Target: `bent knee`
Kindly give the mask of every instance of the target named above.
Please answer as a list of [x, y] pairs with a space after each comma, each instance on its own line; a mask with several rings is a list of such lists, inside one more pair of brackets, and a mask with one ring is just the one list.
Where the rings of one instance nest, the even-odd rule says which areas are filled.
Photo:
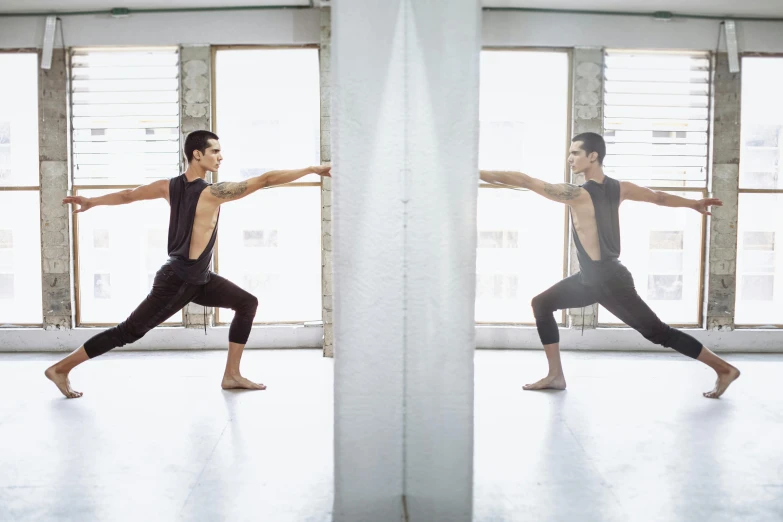
[[258, 298], [255, 295], [248, 293], [242, 300], [236, 310], [238, 313], [242, 313], [251, 315], [255, 315], [257, 309], [259, 304]]
[[117, 337], [120, 343], [119, 346], [122, 346], [126, 344], [130, 344], [135, 342], [142, 338], [150, 330], [140, 326], [131, 324], [121, 324], [116, 328]]
[[535, 315], [551, 313], [555, 311], [549, 302], [543, 294], [539, 294], [531, 300], [531, 306], [533, 310]]
[[641, 332], [644, 337], [654, 344], [665, 346], [669, 346], [673, 330], [669, 325], [662, 325], [661, 326], [645, 331]]

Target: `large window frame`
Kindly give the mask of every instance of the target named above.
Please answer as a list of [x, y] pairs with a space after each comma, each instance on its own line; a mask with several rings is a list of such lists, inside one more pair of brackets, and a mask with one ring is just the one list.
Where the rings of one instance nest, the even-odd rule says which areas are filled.
[[[566, 55], [567, 65], [567, 82], [566, 129], [563, 144], [563, 175], [562, 182], [571, 183], [570, 170], [567, 160], [573, 126], [573, 49], [562, 47], [529, 47], [507, 46], [483, 46], [481, 52], [505, 51], [510, 52], [561, 53]], [[570, 246], [571, 242], [570, 231], [569, 210], [567, 205], [563, 205], [562, 211], [563, 219], [563, 251], [561, 280], [569, 276], [570, 256]], [[490, 321], [476, 321], [476, 326], [512, 326], [516, 327], [523, 326], [527, 327], [536, 325], [534, 321], [524, 322]], [[558, 327], [566, 327], [568, 323], [568, 310], [564, 308], [556, 318]], [[488, 190], [508, 190], [510, 189], [479, 181], [479, 191]], [[532, 192], [526, 189], [515, 189], [524, 192]], [[560, 281], [552, 281], [552, 286]]]
[[[736, 324], [736, 303], [739, 299], [740, 290], [739, 286], [740, 282], [740, 274], [736, 273], [736, 281], [735, 296], [735, 329], [757, 329], [768, 328], [783, 329], [783, 322], [775, 323], [771, 324], [767, 323], [750, 323]], [[783, 196], [783, 188], [768, 189], [750, 188], [743, 188], [741, 183], [742, 179], [740, 174], [738, 181], [738, 223], [742, 218], [739, 214], [739, 198], [744, 194], [759, 194], [772, 195], [777, 194]], [[761, 53], [748, 52], [740, 54], [740, 62], [745, 58], [777, 58], [783, 60], [783, 53]], [[740, 143], [740, 170], [742, 167], [742, 151], [744, 144]], [[739, 254], [740, 242], [738, 237], [737, 246], [737, 261], [739, 261]], [[779, 241], [783, 242], [783, 238], [778, 238]], [[737, 229], [738, 235], [740, 231], [738, 225]], [[743, 101], [740, 97], [739, 104]], [[739, 268], [739, 262], [735, 265]], [[783, 148], [783, 143], [780, 147]]]
[[[74, 54], [85, 51], [112, 52], [176, 49], [178, 57], [177, 61], [178, 67], [181, 59], [179, 46], [107, 46], [76, 47], [69, 49], [69, 67], [68, 82], [69, 104], [69, 156], [71, 167], [75, 164], [75, 155], [73, 143], [74, 135], [73, 85], [74, 75], [72, 70]], [[82, 283], [81, 279], [80, 266], [79, 214], [72, 216], [72, 230], [73, 252], [75, 320], [76, 327], [107, 327], [116, 325], [120, 321], [106, 323], [93, 321], [83, 322], [81, 316], [82, 309], [81, 300]], [[119, 184], [81, 183], [76, 179], [73, 167], [70, 172], [69, 187], [69, 192], [75, 196], [81, 191], [98, 190], [111, 190], [116, 192], [136, 188], [143, 185], [137, 184]], [[179, 159], [178, 172], [182, 172], [181, 109], [179, 109], [177, 128], [177, 155]], [[185, 323], [185, 307], [179, 314], [179, 321], [164, 322], [159, 327], [182, 327]], [[181, 76], [178, 72], [177, 77], [178, 107], [181, 106]], [[150, 179], [148, 184], [156, 180]], [[133, 309], [128, 311], [129, 315]]]
[[[699, 257], [700, 261], [699, 266], [699, 270], [698, 295], [697, 316], [693, 322], [667, 322], [668, 325], [677, 328], [699, 328], [703, 327], [704, 321], [704, 303], [706, 287], [706, 277], [705, 264], [707, 253], [707, 216], [702, 216], [699, 218], [701, 230], [700, 249]], [[646, 187], [658, 191], [669, 193], [674, 192], [698, 194], [703, 198], [709, 197], [707, 188], [689, 187], [663, 187], [655, 186], [653, 187]], [[597, 327], [602, 328], [621, 328], [628, 329], [630, 327], [624, 323], [602, 323], [600, 320], [600, 305], [599, 308]], [[625, 202], [627, 203], [643, 205], [648, 203]], [[644, 292], [637, 291], [641, 296]], [[619, 211], [622, 212], [622, 204]]]
[[[5, 193], [24, 192], [37, 194], [39, 203], [39, 210], [37, 218], [40, 224], [41, 215], [40, 202], [41, 187], [40, 168], [40, 145], [39, 141], [40, 131], [39, 127], [36, 139], [36, 162], [37, 184], [33, 185], [0, 185], [0, 192]], [[21, 48], [19, 49], [6, 49], [0, 50], [0, 55], [31, 55], [35, 56], [36, 89], [35, 91], [37, 111], [40, 115], [40, 101], [39, 96], [40, 88], [39, 84], [40, 80], [40, 50], [36, 49]], [[40, 295], [41, 303], [40, 311], [41, 313], [41, 322], [17, 322], [5, 321], [0, 318], [0, 324], [4, 327], [8, 326], [13, 327], [40, 328], [44, 326], [43, 301], [43, 291]], [[40, 281], [41, 289], [43, 285], [43, 260], [41, 238], [41, 231], [39, 227], [38, 236], [39, 266], [39, 271], [38, 276]]]
[[[211, 120], [212, 130], [215, 134], [220, 135], [217, 114], [218, 109], [217, 84], [217, 55], [219, 51], [230, 50], [289, 50], [312, 49], [319, 51], [319, 63], [322, 58], [320, 54], [320, 44], [284, 45], [259, 45], [250, 44], [246, 45], [211, 45]], [[318, 182], [308, 181], [299, 181], [276, 187], [275, 190], [285, 189], [290, 190], [303, 187], [323, 187], [320, 177]], [[258, 321], [254, 319], [253, 326], [304, 324], [311, 321], [295, 320], [267, 321]], [[220, 233], [214, 246], [213, 263], [213, 271], [219, 275], [219, 251]], [[231, 322], [220, 319], [220, 308], [214, 308], [215, 326], [228, 326]], [[212, 173], [212, 182], [216, 184], [219, 180], [219, 173]], [[323, 250], [323, 236], [321, 232], [319, 246]], [[319, 81], [319, 92], [322, 87]]]
[[[642, 49], [604, 49], [604, 55], [611, 53], [637, 53], [651, 55], [674, 55], [678, 54], [689, 55], [704, 54], [709, 64], [707, 72], [707, 88], [706, 149], [707, 147], [705, 177], [703, 185], [692, 186], [693, 181], [682, 180], [683, 186], [670, 185], [640, 184], [640, 186], [667, 193], [674, 192], [700, 194], [702, 198], [707, 197], [712, 180], [712, 157], [713, 127], [714, 87], [713, 83], [714, 65], [714, 53], [689, 50], [671, 50], [661, 51]], [[707, 256], [708, 240], [706, 215], [702, 215], [701, 220], [700, 257], [700, 263], [698, 271], [698, 285], [696, 313], [695, 320], [691, 322], [671, 321], [670, 326], [681, 328], [703, 327], [705, 319], [704, 315], [706, 276], [705, 263]], [[626, 325], [617, 323], [601, 323], [600, 305], [597, 311], [597, 327], [604, 328], [631, 328]], [[606, 103], [604, 101], [603, 129], [606, 134], [606, 123], [607, 117], [605, 113]], [[606, 74], [606, 65], [604, 65], [604, 79]], [[603, 91], [606, 92], [606, 84]], [[628, 180], [634, 182], [637, 180]]]
[[[111, 327], [116, 325], [120, 321], [112, 322], [101, 322], [97, 321], [85, 322], [81, 321], [81, 286], [80, 276], [79, 237], [80, 232], [79, 221], [80, 215], [73, 215], [73, 224], [72, 228], [74, 249], [73, 247], [74, 258], [73, 259], [75, 303], [75, 315], [77, 327]], [[140, 185], [88, 185], [86, 186], [73, 186], [71, 191], [74, 196], [79, 196], [80, 191], [101, 190], [110, 190], [114, 192], [136, 188]], [[185, 317], [185, 306], [179, 313], [180, 321], [167, 321], [160, 324], [159, 327], [180, 327], [184, 325]], [[134, 310], [129, 310], [129, 314]], [[89, 281], [87, 284], [89, 288]], [[140, 300], [137, 305], [141, 303]]]

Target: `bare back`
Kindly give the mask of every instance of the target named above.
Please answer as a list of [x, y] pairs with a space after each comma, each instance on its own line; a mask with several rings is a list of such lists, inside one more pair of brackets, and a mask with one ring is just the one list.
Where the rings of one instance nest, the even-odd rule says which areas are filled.
[[213, 199], [208, 196], [210, 190], [205, 190], [200, 195], [196, 208], [191, 237], [189, 253], [190, 260], [198, 259], [210, 241], [218, 220], [219, 210], [219, 205], [215, 203]]
[[588, 198], [570, 206], [570, 211], [575, 230], [582, 245], [589, 256], [592, 260], [597, 261], [601, 259], [601, 255], [597, 224], [594, 205], [591, 198]]

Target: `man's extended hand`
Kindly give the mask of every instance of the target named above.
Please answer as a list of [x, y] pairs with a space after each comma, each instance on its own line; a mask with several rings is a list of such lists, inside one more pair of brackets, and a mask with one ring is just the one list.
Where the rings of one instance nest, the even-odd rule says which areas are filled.
[[70, 196], [63, 199], [62, 202], [64, 204], [68, 204], [79, 205], [80, 208], [73, 210], [74, 214], [86, 211], [94, 206], [90, 199], [82, 196]]
[[313, 169], [314, 173], [320, 176], [327, 177], [331, 177], [330, 171], [331, 169], [331, 165], [321, 165], [317, 166], [314, 166]]
[[709, 211], [709, 207], [714, 206], [722, 206], [723, 204], [721, 200], [717, 198], [707, 198], [695, 202], [694, 209], [704, 215], [711, 215], [711, 212]]

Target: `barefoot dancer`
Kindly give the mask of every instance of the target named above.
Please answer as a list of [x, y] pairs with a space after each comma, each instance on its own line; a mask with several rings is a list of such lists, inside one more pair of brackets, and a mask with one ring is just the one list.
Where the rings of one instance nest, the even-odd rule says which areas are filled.
[[606, 148], [603, 138], [596, 133], [583, 133], [573, 138], [568, 159], [573, 173], [585, 173], [586, 184], [579, 186], [568, 184], [550, 184], [518, 172], [481, 171], [481, 179], [489, 183], [526, 188], [551, 200], [567, 204], [570, 208], [574, 240], [576, 244], [581, 271], [563, 280], [534, 298], [532, 302], [537, 327], [549, 364], [549, 375], [535, 383], [524, 386], [525, 390], [566, 389], [566, 383], [560, 359], [558, 327], [553, 315], [556, 310], [589, 306], [598, 302], [620, 319], [654, 343], [673, 348], [683, 354], [706, 364], [717, 372], [717, 381], [714, 389], [703, 394], [709, 398], [718, 398], [740, 374], [738, 370], [719, 357], [688, 334], [670, 327], [662, 322], [636, 292], [631, 273], [620, 263], [619, 206], [623, 200], [641, 201], [669, 207], [687, 207], [709, 216], [709, 206], [721, 206], [722, 202], [717, 199], [691, 200], [637, 186], [633, 183], [617, 181], [605, 175], [602, 166]]
[[131, 190], [126, 190], [96, 198], [66, 197], [62, 203], [80, 205], [75, 214], [99, 205], [117, 205], [150, 199], [165, 198], [171, 206], [168, 239], [169, 259], [157, 273], [150, 293], [125, 321], [89, 339], [83, 346], [46, 370], [45, 374], [67, 398], [79, 398], [83, 394], [71, 388], [68, 375], [74, 367], [113, 348], [134, 342], [190, 302], [206, 306], [230, 308], [236, 311], [229, 330], [229, 349], [222, 385], [224, 389], [239, 388], [263, 390], [266, 386], [249, 381], [240, 374], [240, 360], [251, 329], [258, 303], [257, 298], [224, 278], [208, 270], [215, 243], [220, 205], [246, 196], [260, 189], [290, 183], [310, 173], [330, 176], [330, 166], [318, 166], [297, 170], [271, 171], [245, 181], [210, 184], [205, 181], [206, 171], [217, 172], [222, 158], [217, 135], [207, 131], [197, 131], [188, 135], [185, 142], [185, 151], [189, 165], [185, 173], [169, 180], [162, 180]]

